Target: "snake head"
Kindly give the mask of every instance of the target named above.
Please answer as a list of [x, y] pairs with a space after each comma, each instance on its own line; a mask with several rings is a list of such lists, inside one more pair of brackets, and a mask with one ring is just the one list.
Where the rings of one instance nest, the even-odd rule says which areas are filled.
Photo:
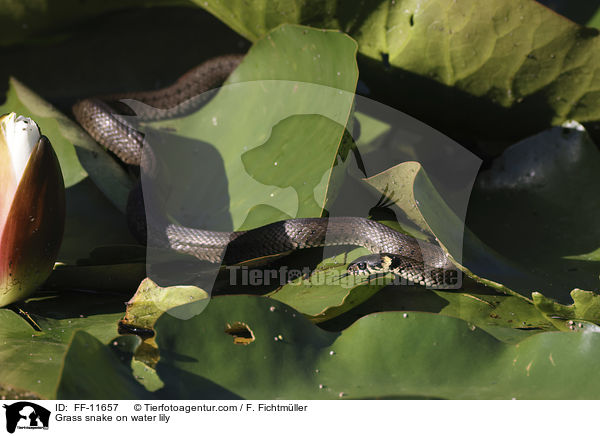
[[381, 274], [390, 272], [390, 267], [392, 263], [392, 255], [384, 253], [379, 254], [373, 254], [359, 257], [349, 264], [347, 271], [348, 275], [368, 275]]

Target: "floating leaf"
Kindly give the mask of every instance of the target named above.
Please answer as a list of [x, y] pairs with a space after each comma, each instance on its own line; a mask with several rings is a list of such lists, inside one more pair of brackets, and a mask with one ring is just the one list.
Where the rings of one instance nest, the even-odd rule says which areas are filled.
[[484, 263], [477, 260], [475, 251], [469, 257], [479, 263], [480, 275], [503, 284], [526, 296], [535, 290], [561, 303], [568, 302], [569, 292], [576, 287], [593, 290], [600, 288], [598, 251], [600, 246], [600, 230], [597, 224], [600, 205], [595, 199], [600, 189], [600, 152], [584, 131], [579, 128], [554, 128], [534, 136], [512, 146], [486, 171], [481, 173], [475, 185], [470, 203], [468, 225], [473, 232], [503, 257], [518, 265], [523, 274], [519, 276], [512, 271], [498, 268], [491, 262]]
[[[340, 334], [322, 331], [284, 305], [260, 297], [233, 296], [214, 298], [202, 315], [186, 321], [164, 316], [156, 323], [157, 341], [162, 355], [156, 370], [166, 386], [155, 394], [168, 398], [233, 398], [237, 396], [249, 399], [309, 399], [411, 397], [476, 399], [597, 398], [600, 385], [598, 351], [600, 335], [596, 333], [539, 333], [520, 341], [516, 346], [502, 343], [478, 328], [471, 328], [466, 322], [445, 316], [414, 312], [393, 312], [370, 315], [361, 319]], [[252, 329], [256, 341], [246, 346], [236, 345], [224, 330], [231, 321], [243, 322]]]
[[107, 343], [117, 336], [117, 323], [123, 314], [123, 298], [118, 296], [63, 292], [57, 294], [39, 293], [37, 299], [31, 299], [21, 306], [23, 317], [8, 309], [0, 309], [0, 344], [4, 344], [0, 348], [0, 386], [9, 386], [15, 389], [29, 391], [42, 398], [54, 398], [56, 388], [62, 369], [62, 363], [70, 342], [76, 330], [84, 330], [98, 338], [102, 343]]
[[[240, 229], [245, 222], [264, 225], [272, 215], [294, 217], [321, 216], [329, 198], [331, 179], [343, 177], [343, 172], [332, 173], [342, 147], [342, 141], [350, 116], [358, 74], [355, 60], [356, 43], [339, 32], [322, 31], [299, 26], [281, 26], [253, 46], [240, 65], [210, 102], [197, 111], [185, 117], [146, 124], [158, 137], [153, 149], [167, 168], [168, 177], [159, 183], [177, 187], [167, 206], [172, 216], [189, 225], [216, 230]], [[266, 207], [273, 211], [263, 218], [254, 216]]]
[[[127, 304], [127, 310], [124, 318], [121, 323], [136, 328], [152, 329], [156, 321], [163, 313], [167, 312], [172, 316], [188, 319], [196, 314], [201, 312], [208, 302], [209, 295], [203, 290], [193, 286], [176, 286], [163, 288], [159, 286], [151, 280], [147, 278], [140, 285], [135, 294]], [[185, 312], [183, 307], [178, 306], [184, 306], [188, 309], [195, 306], [194, 312]], [[195, 302], [199, 302], [202, 300], [207, 300], [198, 305], [189, 305], [189, 303]]]
[[590, 291], [586, 291], [579, 289], [574, 289], [570, 294], [573, 301], [572, 305], [562, 305], [546, 297], [540, 293], [532, 293], [533, 301], [537, 309], [560, 330], [564, 331], [575, 330], [581, 330], [590, 323], [600, 324], [600, 295]]
[[90, 394], [96, 399], [121, 399], [138, 400], [152, 397], [132, 376], [132, 370], [123, 364], [116, 353], [93, 336], [83, 331], [77, 331], [70, 342], [69, 347], [64, 359], [63, 376], [57, 390], [56, 399], [90, 398]]
[[228, 2], [195, 0], [196, 4], [206, 9], [249, 40], [254, 41], [282, 23], [296, 23], [344, 31], [357, 40], [362, 57], [361, 75], [374, 95], [443, 131], [462, 137], [469, 134], [495, 141], [481, 146], [488, 154], [498, 154], [506, 145], [501, 139], [515, 140], [573, 118], [581, 122], [599, 120], [598, 77], [600, 39], [598, 30], [577, 25], [534, 1], [526, 0], [481, 0], [474, 2], [458, 2], [450, 0], [437, 0], [424, 3], [405, 0], [389, 2], [283, 1], [256, 4], [240, 1]]

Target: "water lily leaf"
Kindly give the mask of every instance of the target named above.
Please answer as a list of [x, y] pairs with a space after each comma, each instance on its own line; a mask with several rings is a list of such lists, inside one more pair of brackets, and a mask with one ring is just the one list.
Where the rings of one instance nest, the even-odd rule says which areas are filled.
[[590, 322], [596, 324], [600, 324], [600, 296], [594, 292], [578, 289], [574, 289], [570, 294], [573, 301], [572, 305], [563, 305], [536, 292], [532, 294], [533, 302], [538, 310], [561, 331], [580, 330], [584, 328], [584, 322], [587, 327]]
[[[300, 115], [287, 118], [274, 126], [270, 137], [265, 143], [242, 154], [241, 159], [246, 171], [252, 178], [265, 185], [272, 186], [282, 189], [292, 188], [298, 200], [296, 217], [311, 217], [317, 214], [322, 214], [329, 189], [328, 183], [331, 177], [331, 172], [336, 160], [341, 139], [344, 135], [345, 126], [337, 123], [326, 117], [319, 115]], [[330, 156], [331, 162], [322, 162], [326, 165], [313, 165], [312, 160], [303, 165], [297, 164], [313, 155]], [[312, 130], [303, 135], [297, 135], [310, 124]], [[254, 220], [249, 216], [245, 220]], [[258, 212], [254, 208], [250, 210]]]
[[56, 399], [74, 399], [83, 398], [106, 399], [123, 399], [138, 400], [151, 397], [144, 387], [138, 383], [132, 374], [132, 370], [120, 360], [116, 353], [93, 336], [83, 331], [77, 331], [73, 336], [64, 359], [64, 366], [56, 394]]
[[325, 259], [317, 265], [313, 271], [307, 271], [305, 276], [300, 270], [296, 271], [300, 276], [292, 279], [296, 274], [291, 270], [287, 270], [289, 282], [267, 295], [276, 300], [289, 305], [316, 323], [327, 321], [340, 315], [367, 300], [393, 279], [386, 277], [370, 280], [360, 277], [349, 276], [345, 277], [347, 262], [370, 252], [362, 247], [349, 252], [330, 258]]
[[[418, 286], [386, 286], [366, 301], [344, 314], [320, 325], [327, 330], [338, 331], [342, 330], [361, 318], [372, 313], [392, 311], [415, 311], [436, 313], [461, 319], [471, 324], [473, 328], [480, 328], [504, 342], [518, 342], [524, 338], [519, 333], [530, 334], [556, 330], [554, 323], [547, 319], [531, 301], [510, 295], [499, 294], [488, 288], [480, 288], [470, 283], [461, 290], [428, 290]], [[521, 329], [511, 333], [509, 329]]]
[[160, 379], [153, 368], [138, 360], [135, 359], [131, 361], [131, 367], [135, 378], [146, 390], [150, 392], [154, 392], [164, 387], [164, 383]]
[[[112, 204], [89, 177], [74, 185], [66, 190], [66, 215], [65, 232], [58, 260], [66, 264], [73, 265], [80, 261], [87, 260], [96, 249], [110, 244], [115, 245], [132, 244], [136, 242], [128, 229], [126, 216]], [[123, 259], [121, 255], [115, 255], [115, 263], [134, 262], [139, 259], [135, 256], [128, 260]], [[102, 261], [97, 263], [106, 264], [111, 262]]]
[[31, 392], [42, 398], [54, 398], [64, 357], [68, 350], [69, 344], [76, 330], [85, 330], [103, 343], [109, 343], [118, 335], [117, 322], [123, 315], [124, 306], [122, 296], [114, 295], [99, 295], [67, 292], [63, 291], [56, 293], [37, 293], [36, 297], [19, 306], [23, 313], [23, 317], [8, 309], [0, 309], [0, 343], [4, 345], [0, 349], [0, 385]]
[[[598, 333], [539, 333], [520, 341], [516, 346], [503, 343], [479, 329], [473, 329], [464, 321], [435, 314], [390, 312], [366, 316], [341, 333], [327, 332], [316, 327], [287, 306], [266, 298], [243, 296], [216, 297], [201, 315], [186, 321], [164, 315], [156, 324], [157, 342], [162, 355], [156, 370], [166, 386], [156, 395], [181, 398], [212, 398], [229, 391], [229, 397], [287, 399], [377, 398], [419, 396], [423, 397], [475, 399], [597, 398], [600, 384], [597, 350], [600, 340]], [[227, 323], [244, 322], [252, 331], [255, 339], [250, 345], [240, 345], [225, 331]]]
[[491, 262], [482, 275], [492, 280], [497, 281], [524, 295], [536, 291], [563, 304], [568, 303], [570, 290], [576, 288], [596, 290], [600, 287], [598, 250], [600, 246], [600, 233], [596, 218], [600, 212], [600, 204], [595, 199], [599, 190], [600, 152], [580, 126], [576, 128], [554, 128], [511, 146], [487, 171], [480, 173], [472, 193], [467, 224], [474, 233], [503, 257], [515, 262], [526, 275], [517, 276], [506, 270], [495, 268]]
[[167, 312], [172, 316], [188, 319], [203, 310], [208, 301], [194, 305], [194, 312], [186, 312], [182, 310], [185, 308], [189, 309], [193, 306], [188, 303], [197, 302], [208, 299], [209, 295], [202, 289], [192, 286], [176, 286], [163, 288], [159, 286], [147, 277], [140, 285], [135, 294], [128, 302], [125, 316], [120, 324], [137, 328], [152, 329], [156, 321], [163, 313]]
[[[240, 229], [244, 223], [267, 224], [272, 216], [312, 217], [321, 216], [329, 198], [333, 180], [343, 176], [342, 166], [333, 174], [339, 154], [343, 159], [344, 145], [343, 138], [349, 121], [358, 73], [355, 60], [356, 44], [348, 37], [338, 32], [324, 31], [298, 26], [282, 26], [255, 43], [240, 65], [210, 102], [193, 114], [181, 118], [144, 124], [163, 133], [169, 132], [169, 139], [158, 139], [153, 151], [168, 168], [168, 180], [161, 180], [162, 185], [176, 186], [177, 195], [169, 198], [169, 214], [184, 223], [207, 229], [222, 230]], [[264, 212], [265, 206], [275, 212], [263, 217], [252, 215]]]
[[[454, 260], [457, 266], [470, 278], [477, 282], [491, 287], [500, 292], [518, 295], [501, 282], [492, 281], [485, 270], [481, 268], [481, 264], [491, 264], [497, 270], [508, 271], [512, 274], [518, 276], [524, 274], [511, 261], [499, 255], [488, 247], [468, 230], [461, 220], [439, 194], [420, 164], [416, 162], [405, 162], [364, 180], [382, 193], [394, 192], [393, 200], [399, 211], [396, 216], [405, 216], [405, 222], [411, 222], [415, 225], [427, 236], [438, 242], [441, 246]], [[467, 252], [469, 257], [463, 260], [463, 251]], [[477, 252], [477, 256], [472, 256], [473, 252]], [[420, 234], [414, 234], [418, 239]]]
[[[281, 23], [298, 23], [346, 32], [358, 42], [362, 57], [361, 76], [373, 93], [440, 130], [459, 135], [474, 134], [481, 138], [515, 140], [566, 120], [593, 121], [600, 119], [600, 106], [598, 102], [598, 65], [600, 42], [599, 30], [579, 26], [535, 2], [528, 0], [503, 0], [468, 2], [439, 0], [422, 3], [409, 0], [363, 2], [309, 1], [305, 0], [268, 2], [259, 5], [241, 1], [229, 2], [194, 0], [196, 4], [206, 9], [242, 35], [254, 41]], [[504, 146], [488, 144], [482, 147], [490, 154], [499, 153]]]
[[59, 290], [83, 290], [101, 292], [116, 292], [131, 293], [146, 276], [146, 264], [141, 262], [135, 263], [115, 263], [105, 265], [88, 265], [84, 266], [57, 264], [52, 273], [48, 279], [44, 284], [44, 289]]
[[6, 399], [17, 400], [33, 400], [40, 399], [40, 397], [34, 393], [19, 389], [14, 388], [9, 386], [0, 386], [0, 398]]
[[[451, 210], [434, 187], [420, 164], [416, 162], [404, 162], [376, 175], [362, 180], [364, 185], [373, 187], [383, 195], [389, 196], [388, 211], [396, 221], [389, 222], [389, 225], [404, 233], [408, 233], [417, 238], [439, 243], [456, 259], [462, 260], [464, 225], [455, 212]], [[327, 258], [316, 266], [315, 270], [311, 275], [295, 278], [269, 294], [273, 298], [288, 304], [317, 322], [327, 321], [366, 301], [378, 291], [392, 282], [392, 278], [378, 278], [367, 283], [359, 283], [365, 279], [355, 277], [351, 283], [341, 277], [345, 274], [347, 264], [358, 257], [370, 253], [365, 249], [358, 249], [345, 254]], [[509, 288], [479, 276], [458, 263], [470, 279], [504, 293], [513, 293]], [[473, 238], [478, 247], [483, 251], [487, 251], [488, 258], [494, 255], [483, 243]], [[469, 282], [466, 288], [460, 289], [464, 293], [473, 291], [474, 283]], [[439, 312], [439, 307], [435, 304], [426, 309], [432, 312]], [[410, 284], [405, 281], [397, 288], [399, 293]], [[353, 202], [360, 203], [357, 195], [353, 193]], [[532, 307], [530, 301], [523, 301], [526, 306]], [[498, 263], [507, 262], [498, 256]], [[518, 299], [524, 298], [516, 294]], [[540, 319], [547, 324], [546, 319]]]
[[591, 27], [600, 28], [600, 9], [599, 7], [597, 11], [595, 14], [589, 21], [587, 24], [587, 26]]

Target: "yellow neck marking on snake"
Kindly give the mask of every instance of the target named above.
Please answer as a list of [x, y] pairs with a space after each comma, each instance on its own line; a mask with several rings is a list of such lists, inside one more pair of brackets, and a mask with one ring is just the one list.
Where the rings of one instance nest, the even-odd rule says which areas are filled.
[[391, 268], [392, 261], [391, 257], [387, 256], [383, 256], [381, 257], [381, 261], [382, 269], [385, 271], [390, 271], [390, 266]]

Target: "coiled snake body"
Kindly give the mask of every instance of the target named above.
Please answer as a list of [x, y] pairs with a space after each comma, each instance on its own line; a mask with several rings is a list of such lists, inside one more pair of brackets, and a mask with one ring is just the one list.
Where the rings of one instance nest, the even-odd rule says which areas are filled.
[[[438, 246], [412, 238], [374, 221], [358, 217], [334, 217], [330, 218], [303, 218], [291, 219], [270, 224], [249, 231], [233, 232], [221, 232], [202, 230], [168, 223], [159, 231], [165, 247], [214, 263], [221, 262], [227, 265], [239, 264], [254, 259], [267, 259], [305, 248], [329, 246], [362, 246], [377, 254], [358, 259], [348, 266], [348, 274], [371, 274], [392, 272], [413, 282], [434, 287], [445, 287], [445, 272], [457, 270], [448, 257]], [[93, 98], [80, 101], [74, 105], [73, 110], [76, 119], [92, 137], [115, 154], [126, 164], [139, 165], [145, 138], [136, 128], [115, 114], [122, 109], [118, 100], [126, 98], [137, 100], [162, 110], [137, 114], [140, 119], [155, 119], [159, 117], [173, 117], [188, 113], [204, 103], [203, 98], [193, 98], [220, 85], [238, 65], [242, 58], [236, 55], [228, 55], [209, 60], [184, 75], [172, 86], [156, 91], [115, 95], [101, 99]]]

